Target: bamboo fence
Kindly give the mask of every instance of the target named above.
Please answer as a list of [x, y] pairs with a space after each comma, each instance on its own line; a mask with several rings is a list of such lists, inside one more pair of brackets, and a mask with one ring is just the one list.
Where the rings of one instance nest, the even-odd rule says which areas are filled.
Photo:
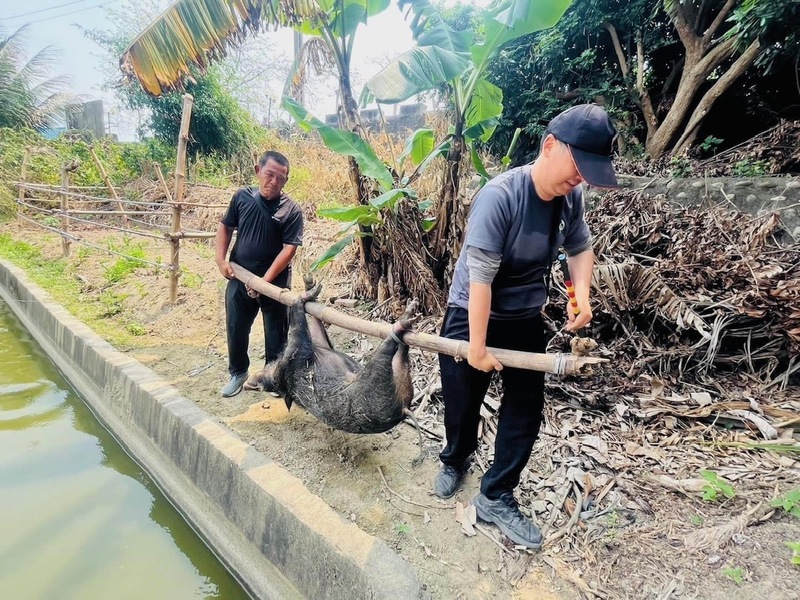
[[[103, 163], [93, 148], [89, 148], [91, 157], [104, 182], [105, 186], [71, 186], [70, 175], [79, 165], [76, 161], [61, 166], [61, 182], [59, 186], [30, 182], [28, 176], [32, 151], [26, 148], [23, 158], [18, 186], [18, 219], [59, 234], [62, 238], [62, 251], [64, 256], [69, 256], [73, 242], [134, 261], [170, 271], [170, 302], [174, 304], [177, 300], [180, 274], [180, 241], [190, 239], [207, 239], [215, 237], [215, 232], [185, 230], [182, 226], [182, 211], [187, 208], [224, 208], [226, 204], [185, 203], [186, 163], [186, 151], [194, 97], [186, 93], [183, 98], [182, 117], [177, 149], [174, 187], [171, 191], [158, 164], [154, 165], [158, 179], [167, 199], [165, 203], [147, 202], [121, 197], [114, 186]], [[71, 223], [81, 223], [142, 237], [167, 241], [170, 247], [168, 264], [163, 264], [132, 256], [89, 243], [71, 229]], [[172, 218], [169, 226], [158, 225], [134, 218], [161, 216]], [[90, 219], [96, 216], [121, 217], [121, 226]], [[53, 220], [44, 223], [27, 215], [26, 211], [39, 215], [52, 216]], [[116, 204], [116, 210], [95, 208], [100, 204]], [[151, 229], [164, 229], [157, 233], [133, 227], [135, 223]], [[92, 195], [100, 190], [105, 191], [109, 196]]]

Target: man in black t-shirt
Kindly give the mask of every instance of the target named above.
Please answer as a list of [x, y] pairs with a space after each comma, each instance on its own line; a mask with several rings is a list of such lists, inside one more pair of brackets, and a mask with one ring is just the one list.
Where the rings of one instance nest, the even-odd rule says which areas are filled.
[[[221, 390], [222, 397], [230, 397], [240, 392], [247, 378], [249, 366], [248, 347], [250, 330], [260, 307], [262, 315], [265, 337], [265, 364], [277, 359], [286, 343], [288, 328], [287, 307], [250, 289], [235, 278], [229, 260], [238, 264], [276, 286], [287, 288], [291, 287], [291, 261], [302, 242], [303, 218], [301, 207], [282, 191], [289, 175], [289, 162], [282, 154], [270, 150], [261, 156], [255, 170], [259, 186], [239, 189], [233, 196], [230, 204], [217, 229], [216, 238], [216, 262], [220, 271], [228, 280], [225, 299], [229, 373], [230, 379]], [[237, 231], [237, 238], [230, 255], [230, 260], [226, 258], [234, 229]]]

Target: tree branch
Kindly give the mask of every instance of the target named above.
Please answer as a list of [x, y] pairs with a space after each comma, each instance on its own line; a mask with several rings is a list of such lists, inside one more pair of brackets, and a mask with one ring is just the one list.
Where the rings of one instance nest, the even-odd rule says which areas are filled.
[[721, 8], [715, 19], [703, 35], [701, 42], [704, 47], [708, 46], [718, 29], [725, 20], [730, 12], [736, 4], [737, 0], [727, 0], [726, 4]]
[[692, 70], [700, 74], [704, 78], [714, 70], [719, 64], [733, 53], [737, 39], [732, 37], [727, 39], [708, 51], [706, 55], [698, 62], [694, 66]]
[[627, 80], [629, 74], [629, 70], [626, 58], [622, 48], [615, 28], [610, 22], [606, 21], [602, 25], [610, 34], [617, 58], [620, 65], [623, 77]]
[[645, 64], [646, 60], [644, 50], [643, 37], [640, 29], [636, 34], [637, 52], [637, 81], [636, 85], [639, 93], [640, 103], [647, 128], [647, 140], [654, 134], [658, 127], [658, 118], [649, 93], [644, 83], [644, 78]]
[[760, 50], [760, 43], [757, 38], [750, 45], [737, 59], [734, 63], [712, 86], [701, 99], [694, 111], [683, 133], [672, 150], [672, 154], [678, 153], [690, 144], [696, 136], [697, 130], [715, 102], [754, 62]]
[[698, 45], [700, 39], [689, 21], [687, 21], [687, 3], [677, 2], [672, 2], [672, 7], [668, 13], [675, 27], [680, 39], [687, 51], [687, 55], [695, 55], [699, 50]]

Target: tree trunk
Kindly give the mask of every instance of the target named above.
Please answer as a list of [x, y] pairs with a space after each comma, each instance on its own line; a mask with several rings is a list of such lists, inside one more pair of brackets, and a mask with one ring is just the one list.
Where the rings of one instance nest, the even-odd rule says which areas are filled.
[[755, 39], [750, 45], [737, 59], [728, 71], [716, 81], [701, 99], [694, 111], [683, 133], [672, 149], [673, 154], [680, 152], [690, 146], [696, 138], [701, 123], [719, 97], [732, 86], [735, 81], [744, 74], [747, 69], [753, 64], [761, 48], [759, 40]]
[[649, 156], [656, 158], [666, 153], [672, 141], [686, 120], [698, 91], [709, 75], [716, 67], [733, 53], [735, 46], [736, 38], [731, 37], [722, 42], [707, 53], [703, 54], [695, 52], [696, 48], [692, 48], [692, 52], [687, 51], [685, 67], [681, 76], [674, 102], [668, 113], [654, 135], [647, 142], [646, 151]]
[[463, 135], [463, 122], [456, 120], [455, 131], [448, 154], [441, 187], [441, 196], [437, 210], [437, 218], [436, 227], [432, 235], [431, 264], [434, 276], [444, 290], [446, 286], [446, 273], [451, 265], [453, 255], [451, 253], [454, 233], [453, 226], [460, 227], [453, 222], [454, 216], [458, 213], [460, 181], [462, 170], [462, 164], [465, 154], [465, 141]]

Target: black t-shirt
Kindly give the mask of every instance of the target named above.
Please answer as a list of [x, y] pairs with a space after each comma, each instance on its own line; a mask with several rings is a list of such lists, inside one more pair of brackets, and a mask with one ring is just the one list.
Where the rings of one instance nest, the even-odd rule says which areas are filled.
[[[263, 276], [286, 244], [298, 246], [302, 245], [303, 228], [303, 215], [299, 205], [283, 192], [277, 200], [267, 200], [259, 192], [258, 187], [247, 187], [236, 191], [225, 214], [221, 220], [222, 224], [237, 231], [237, 237], [229, 259], [259, 276]], [[271, 282], [276, 286], [286, 287], [292, 268], [288, 267]]]

